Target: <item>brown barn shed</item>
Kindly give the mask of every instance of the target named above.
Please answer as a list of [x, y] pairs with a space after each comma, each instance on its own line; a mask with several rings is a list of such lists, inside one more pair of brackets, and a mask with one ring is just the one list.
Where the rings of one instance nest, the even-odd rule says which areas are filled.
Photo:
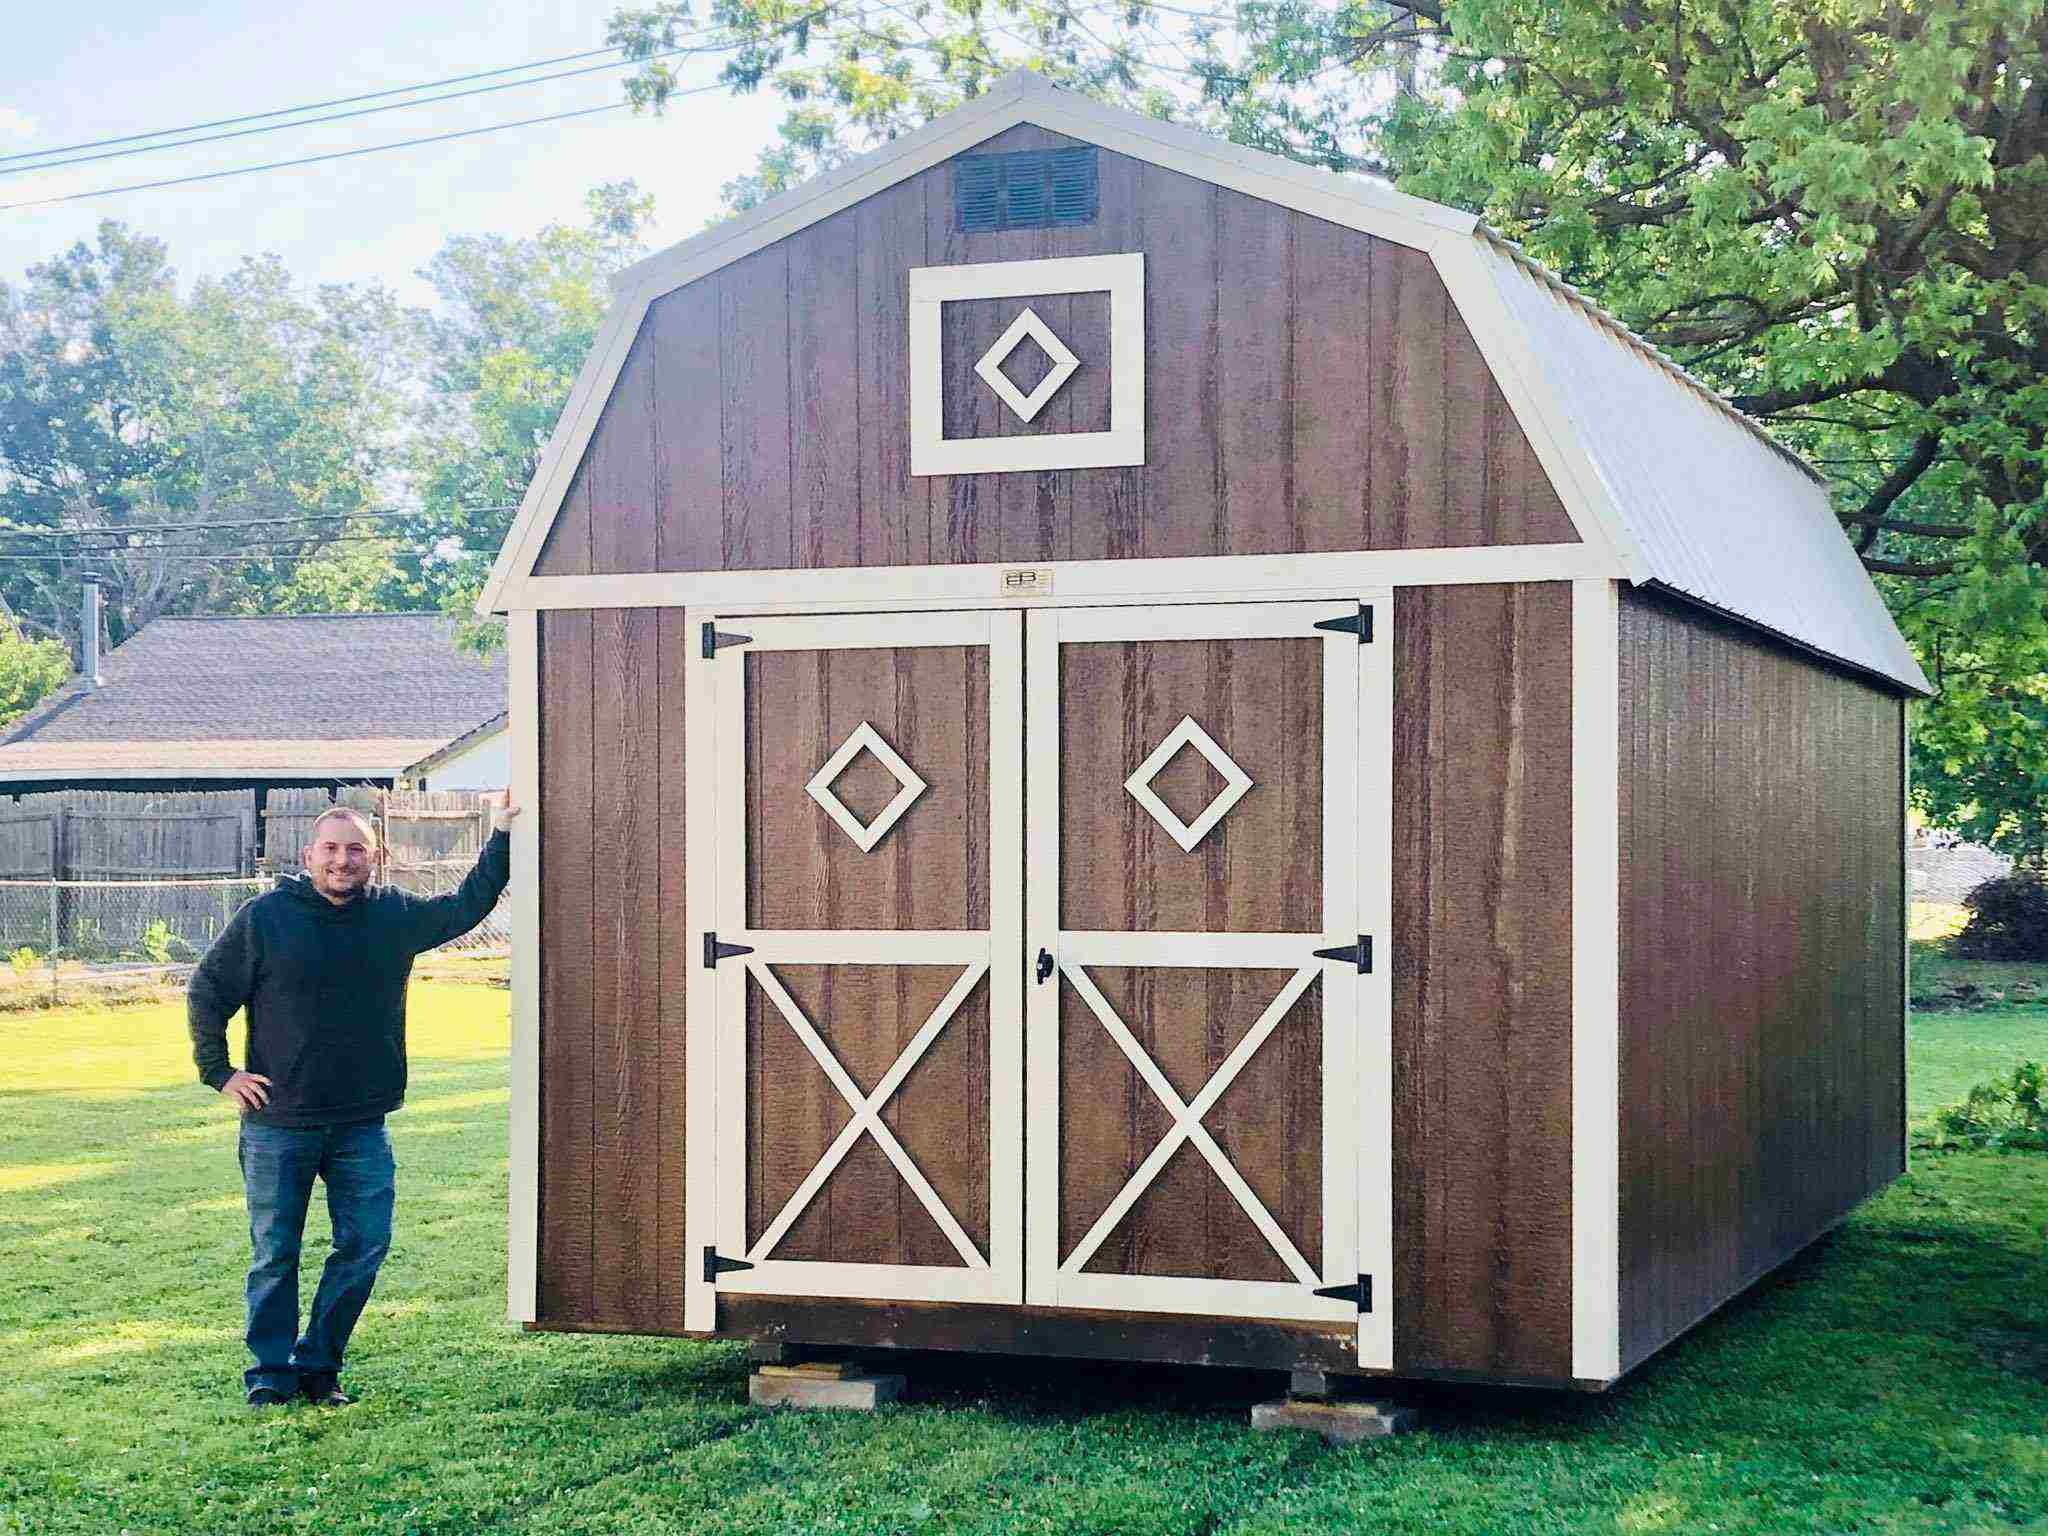
[[514, 1059], [510, 1314], [533, 1327], [1217, 1363], [1592, 1387], [1611, 1383], [1822, 1233], [1903, 1169], [1905, 702], [1927, 685], [1842, 533], [1818, 476], [1718, 397], [1465, 214], [1099, 106], [1020, 74], [924, 130], [630, 269], [497, 565], [483, 607], [508, 614], [521, 869]]

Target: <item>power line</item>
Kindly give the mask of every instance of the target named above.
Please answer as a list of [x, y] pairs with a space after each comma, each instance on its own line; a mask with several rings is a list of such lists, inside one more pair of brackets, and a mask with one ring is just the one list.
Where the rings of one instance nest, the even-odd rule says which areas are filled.
[[422, 90], [432, 89], [563, 63], [575, 62], [618, 50], [615, 46], [538, 60], [519, 65], [308, 104], [297, 107], [248, 114], [147, 133], [128, 135], [0, 156], [0, 164], [57, 155], [228, 126], [279, 116], [287, 116]]
[[[458, 100], [558, 80], [627, 67], [639, 61], [624, 59], [464, 90], [325, 115], [207, 135], [108, 150], [101, 153], [49, 160], [30, 165], [0, 165], [0, 176], [17, 176], [163, 150], [227, 141], [257, 135], [354, 119], [380, 113]], [[679, 48], [648, 56], [662, 59], [694, 50]]]
[[[511, 129], [590, 116], [629, 108], [632, 103], [621, 102], [356, 149], [158, 181], [103, 188], [85, 192], [0, 205], [0, 212], [54, 205], [145, 190], [155, 190], [280, 169], [343, 160], [392, 150], [423, 146]], [[689, 96], [724, 88], [717, 83], [675, 93], [676, 97]]]

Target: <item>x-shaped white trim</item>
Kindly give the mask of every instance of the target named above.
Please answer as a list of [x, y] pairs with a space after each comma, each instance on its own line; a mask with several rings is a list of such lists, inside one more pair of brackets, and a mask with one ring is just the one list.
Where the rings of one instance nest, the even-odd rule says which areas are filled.
[[1311, 1286], [1322, 1283], [1317, 1271], [1308, 1264], [1200, 1122], [1246, 1066], [1319, 973], [1319, 965], [1306, 966], [1296, 972], [1192, 1102], [1184, 1102], [1081, 966], [1062, 964], [1061, 970], [1173, 1118], [1175, 1123], [1061, 1265], [1062, 1272], [1079, 1273], [1185, 1140], [1193, 1143], [1298, 1281]]
[[768, 1257], [863, 1134], [871, 1134], [970, 1269], [988, 1269], [988, 1262], [939, 1198], [879, 1114], [988, 969], [986, 960], [969, 965], [908, 1044], [871, 1095], [865, 1096], [767, 965], [748, 961], [747, 968], [854, 1112], [851, 1119], [746, 1256], [757, 1263]]

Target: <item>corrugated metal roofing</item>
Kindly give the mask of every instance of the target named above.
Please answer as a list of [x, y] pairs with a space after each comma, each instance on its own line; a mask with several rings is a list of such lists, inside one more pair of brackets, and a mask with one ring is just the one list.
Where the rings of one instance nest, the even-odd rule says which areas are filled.
[[1653, 582], [1924, 694], [1932, 690], [1842, 529], [1820, 476], [1743, 414], [1608, 314], [1491, 233], [1476, 235], [1509, 314], [1523, 332], [1545, 388], [1559, 403], [1619, 530], [1621, 554], [1636, 582]]

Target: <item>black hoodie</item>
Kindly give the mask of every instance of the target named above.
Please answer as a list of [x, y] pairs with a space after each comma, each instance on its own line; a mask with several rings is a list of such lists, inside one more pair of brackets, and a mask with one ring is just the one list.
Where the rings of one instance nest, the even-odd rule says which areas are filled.
[[510, 877], [510, 838], [501, 830], [490, 836], [475, 867], [455, 893], [426, 899], [378, 886], [337, 907], [317, 892], [307, 876], [280, 878], [274, 889], [244, 904], [200, 961], [188, 986], [188, 1021], [200, 1080], [217, 1092], [232, 1075], [225, 1038], [229, 1018], [246, 1005], [249, 1017], [247, 1070], [272, 1080], [266, 1108], [244, 1113], [250, 1123], [288, 1127], [339, 1124], [375, 1118], [400, 1106], [406, 1086], [405, 994], [414, 956], [462, 935], [488, 916]]

